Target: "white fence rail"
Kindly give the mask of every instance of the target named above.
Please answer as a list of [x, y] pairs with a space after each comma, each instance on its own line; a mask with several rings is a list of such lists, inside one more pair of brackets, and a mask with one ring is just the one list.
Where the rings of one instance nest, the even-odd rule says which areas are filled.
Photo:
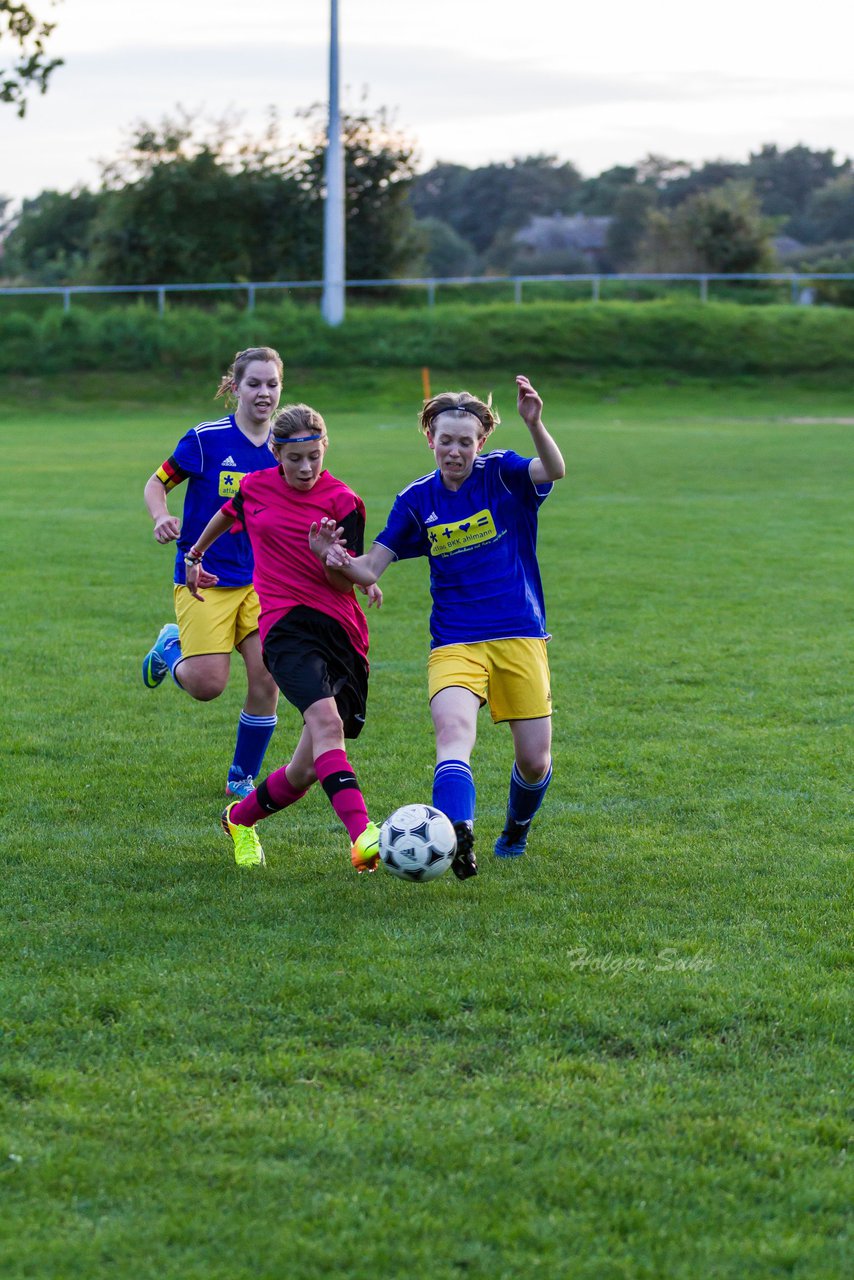
[[[442, 277], [348, 280], [344, 286], [349, 290], [376, 288], [424, 288], [428, 305], [435, 305], [437, 289], [444, 286], [480, 286], [513, 285], [515, 303], [522, 304], [524, 284], [590, 283], [591, 300], [599, 302], [603, 283], [641, 283], [696, 282], [701, 302], [708, 301], [710, 283], [741, 281], [788, 285], [792, 302], [812, 301], [804, 292], [818, 280], [853, 281], [854, 273], [771, 272], [767, 273], [649, 273], [528, 275], [477, 277]], [[119, 294], [156, 295], [158, 311], [163, 313], [169, 294], [233, 292], [246, 294], [248, 311], [254, 310], [259, 291], [277, 291], [322, 290], [324, 281], [267, 281], [263, 282], [112, 285], [8, 286], [0, 287], [0, 296], [60, 296], [65, 310], [70, 310], [72, 297]]]

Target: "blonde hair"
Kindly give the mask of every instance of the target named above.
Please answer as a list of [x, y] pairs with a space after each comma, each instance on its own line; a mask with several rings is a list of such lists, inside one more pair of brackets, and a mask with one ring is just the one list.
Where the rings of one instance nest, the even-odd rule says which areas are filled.
[[310, 406], [301, 403], [288, 405], [282, 408], [273, 420], [271, 441], [273, 445], [286, 443], [290, 438], [304, 436], [317, 436], [323, 440], [327, 438], [326, 424], [321, 414]]
[[271, 362], [277, 366], [281, 380], [283, 376], [283, 362], [278, 352], [270, 347], [252, 347], [236, 353], [229, 369], [222, 375], [214, 398], [223, 397], [227, 401], [234, 398], [234, 387], [239, 385], [245, 375], [249, 365], [254, 361]]
[[425, 401], [419, 418], [421, 430], [432, 435], [434, 420], [443, 413], [470, 414], [478, 419], [483, 429], [482, 438], [486, 439], [500, 422], [498, 414], [492, 407], [492, 397], [490, 393], [486, 401], [481, 400], [466, 391], [441, 393]]

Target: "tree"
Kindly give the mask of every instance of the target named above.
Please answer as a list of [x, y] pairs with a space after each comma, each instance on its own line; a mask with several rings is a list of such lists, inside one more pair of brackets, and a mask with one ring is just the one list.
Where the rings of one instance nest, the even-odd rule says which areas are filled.
[[5, 242], [3, 260], [7, 275], [23, 277], [37, 283], [50, 285], [87, 280], [86, 269], [93, 225], [102, 197], [84, 188], [77, 188], [67, 194], [49, 190], [30, 200], [26, 200]]
[[158, 164], [146, 179], [106, 194], [92, 230], [91, 278], [106, 283], [213, 282], [286, 278], [302, 276], [301, 229], [305, 214], [305, 201], [294, 179], [271, 172], [245, 170], [233, 175], [217, 161], [215, 154], [205, 150], [195, 157]]
[[806, 209], [806, 217], [812, 226], [814, 243], [820, 243], [848, 240], [854, 238], [854, 174], [849, 172], [834, 178], [813, 193]]
[[[308, 142], [282, 141], [274, 112], [261, 136], [245, 135], [234, 117], [207, 122], [181, 108], [154, 124], [142, 121], [133, 126], [118, 155], [101, 165], [100, 191], [46, 192], [25, 204], [9, 240], [9, 262], [24, 276], [38, 281], [136, 284], [320, 278], [321, 271], [324, 132], [317, 109], [306, 113], [313, 128]], [[395, 275], [414, 253], [413, 218], [405, 197], [412, 170], [412, 147], [392, 130], [383, 111], [373, 116], [365, 112], [344, 119], [347, 184], [348, 275], [374, 278]]]
[[477, 269], [477, 256], [471, 244], [457, 233], [447, 222], [437, 218], [427, 218], [416, 221], [415, 227], [421, 258], [415, 265], [415, 273], [438, 277], [460, 277], [474, 274]]
[[439, 162], [425, 173], [415, 176], [411, 184], [408, 197], [410, 206], [417, 219], [441, 219], [474, 248], [473, 241], [463, 228], [470, 230], [467, 217], [467, 193], [474, 171], [463, 165]]
[[293, 169], [293, 158], [278, 142], [276, 117], [271, 117], [266, 133], [257, 140], [240, 136], [235, 120], [215, 121], [210, 126], [178, 107], [177, 114], [154, 125], [143, 121], [136, 125], [120, 155], [102, 166], [103, 196], [91, 233], [90, 273], [94, 280], [107, 283], [209, 282], [283, 278], [304, 275], [302, 243], [310, 234], [307, 197]]
[[850, 161], [835, 162], [833, 150], [814, 151], [800, 144], [782, 152], [773, 144], [765, 144], [758, 153], [751, 153], [745, 173], [753, 182], [764, 212], [771, 216], [787, 218], [787, 231], [800, 238], [814, 239], [808, 224], [807, 208], [816, 192], [834, 179], [851, 172]]
[[[406, 197], [414, 172], [414, 148], [410, 141], [394, 127], [387, 112], [381, 107], [374, 116], [365, 111], [342, 116], [345, 176], [346, 274], [350, 279], [376, 279], [392, 277], [406, 269], [418, 252], [414, 215]], [[321, 237], [326, 137], [325, 109], [317, 105], [302, 114], [310, 125], [311, 137], [295, 157], [295, 173], [311, 213], [311, 250], [316, 264], [313, 273], [316, 279], [321, 273]]]
[[[311, 129], [308, 142], [282, 142], [274, 114], [261, 138], [242, 136], [233, 118], [207, 125], [181, 109], [154, 125], [140, 121], [119, 156], [102, 166], [105, 196], [92, 229], [91, 273], [95, 280], [116, 283], [200, 282], [320, 278], [322, 266], [322, 213], [325, 134], [318, 108], [304, 113]], [[374, 278], [394, 275], [412, 252], [412, 216], [405, 202], [406, 185], [412, 172], [412, 150], [390, 127], [384, 112], [348, 116], [344, 119], [347, 216], [347, 275]]]
[[742, 163], [720, 159], [703, 162], [699, 168], [670, 178], [659, 188], [661, 204], [667, 207], [674, 208], [693, 196], [721, 187], [728, 182], [745, 179], [745, 167]]
[[49, 78], [53, 71], [62, 64], [62, 60], [48, 57], [47, 41], [56, 24], [39, 19], [27, 5], [10, 0], [0, 0], [0, 41], [12, 46], [13, 65], [5, 66], [0, 72], [0, 101], [14, 105], [22, 118], [26, 111], [28, 89], [33, 87], [42, 94], [46, 92]]
[[518, 230], [533, 216], [575, 212], [583, 179], [571, 163], [559, 164], [555, 156], [535, 155], [513, 159], [509, 164], [493, 164], [474, 169], [443, 163], [414, 179], [409, 202], [418, 218], [439, 218], [446, 222], [480, 254], [489, 249], [499, 234]]
[[647, 229], [649, 218], [657, 203], [657, 193], [653, 187], [635, 184], [622, 188], [615, 202], [613, 216], [607, 232], [607, 255], [613, 269], [617, 271], [630, 270], [636, 258], [640, 244]]
[[700, 262], [700, 269], [723, 273], [745, 273], [760, 270], [770, 258], [770, 238], [774, 225], [762, 215], [757, 196], [750, 183], [731, 181], [718, 188], [688, 199], [677, 213], [686, 238], [694, 247]]
[[597, 176], [584, 181], [579, 192], [579, 206], [581, 211], [592, 216], [611, 216], [614, 212], [616, 203], [623, 190], [636, 186], [638, 182], [638, 169], [634, 166], [614, 166]]
[[636, 167], [637, 182], [645, 187], [663, 191], [677, 182], [684, 180], [692, 174], [691, 166], [685, 161], [672, 159], [655, 153], [649, 153]]
[[762, 215], [757, 196], [749, 183], [730, 181], [717, 188], [691, 196], [671, 212], [656, 210], [649, 215], [647, 230], [639, 251], [639, 266], [642, 270], [727, 273], [746, 273], [759, 270], [770, 261], [772, 223]]

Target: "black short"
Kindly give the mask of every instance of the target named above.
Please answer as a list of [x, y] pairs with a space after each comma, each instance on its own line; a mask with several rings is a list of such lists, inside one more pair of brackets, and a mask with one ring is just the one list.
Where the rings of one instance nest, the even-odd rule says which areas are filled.
[[265, 664], [287, 700], [304, 714], [307, 708], [321, 699], [334, 697], [344, 725], [344, 737], [357, 738], [364, 725], [368, 690], [368, 664], [354, 648], [342, 625], [330, 616], [306, 606], [296, 606], [271, 628], [264, 641], [263, 654]]

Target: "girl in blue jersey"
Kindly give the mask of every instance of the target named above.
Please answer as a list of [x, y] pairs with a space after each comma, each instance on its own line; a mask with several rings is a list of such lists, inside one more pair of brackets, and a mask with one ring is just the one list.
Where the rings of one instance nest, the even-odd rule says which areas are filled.
[[487, 702], [494, 722], [509, 722], [515, 749], [505, 827], [493, 851], [504, 859], [524, 854], [530, 824], [551, 780], [551, 704], [544, 600], [536, 552], [538, 509], [566, 469], [560, 450], [542, 422], [542, 400], [526, 376], [516, 378], [518, 410], [529, 431], [536, 457], [523, 457], [509, 450], [481, 451], [499, 419], [490, 406], [466, 392], [439, 394], [425, 403], [420, 420], [437, 467], [398, 494], [385, 527], [364, 557], [350, 558], [332, 521], [325, 520], [312, 529], [312, 548], [323, 560], [365, 586], [375, 582], [392, 561], [424, 555], [429, 559], [432, 601], [428, 687], [437, 748], [432, 802], [450, 817], [457, 833], [457, 852], [452, 869], [461, 880], [477, 873], [474, 845], [475, 786], [470, 765], [480, 706]]
[[[176, 684], [198, 701], [215, 699], [227, 687], [232, 649], [238, 649], [247, 671], [247, 696], [238, 724], [234, 755], [226, 779], [226, 794], [239, 799], [251, 793], [275, 726], [278, 689], [263, 662], [258, 630], [259, 601], [252, 584], [253, 556], [245, 531], [223, 539], [209, 553], [201, 586], [210, 586], [207, 606], [201, 607], [186, 588], [186, 556], [208, 521], [237, 490], [242, 475], [278, 465], [269, 445], [271, 423], [281, 396], [283, 367], [279, 354], [270, 347], [257, 347], [238, 352], [218, 388], [217, 396], [236, 397], [235, 411], [214, 421], [203, 422], [185, 433], [172, 454], [146, 482], [144, 496], [158, 544], [177, 542], [173, 588], [177, 624], [165, 624], [142, 663], [144, 685], [154, 689], [170, 672]], [[182, 520], [168, 512], [167, 493], [187, 480]]]

